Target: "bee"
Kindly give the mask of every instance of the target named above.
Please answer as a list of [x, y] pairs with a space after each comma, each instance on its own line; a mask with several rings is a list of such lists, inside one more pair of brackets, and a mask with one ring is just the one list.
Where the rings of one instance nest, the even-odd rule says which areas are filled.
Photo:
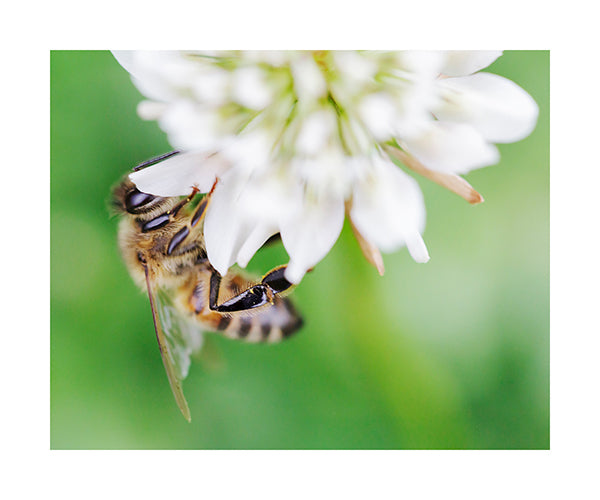
[[[139, 191], [130, 178], [126, 177], [112, 191], [112, 204], [115, 212], [121, 215], [118, 231], [118, 242], [123, 259], [134, 282], [148, 294], [156, 335], [169, 382], [177, 404], [186, 419], [191, 422], [191, 416], [182, 388], [182, 380], [187, 376], [191, 354], [201, 346], [203, 331], [216, 332], [229, 338], [252, 342], [278, 342], [294, 334], [302, 326], [302, 320], [287, 295], [294, 286], [284, 277], [286, 266], [278, 266], [257, 281], [239, 271], [222, 276], [213, 268], [208, 259], [203, 235], [203, 220], [217, 181], [209, 194], [202, 196], [195, 187], [187, 197], [160, 197]], [[168, 156], [164, 155], [138, 166], [135, 170], [148, 166]]]

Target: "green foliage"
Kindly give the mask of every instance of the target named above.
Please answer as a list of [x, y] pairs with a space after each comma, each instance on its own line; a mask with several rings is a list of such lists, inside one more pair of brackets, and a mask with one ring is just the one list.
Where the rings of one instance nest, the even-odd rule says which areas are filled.
[[[306, 326], [299, 335], [279, 345], [249, 345], [211, 336], [201, 359], [196, 361], [184, 386], [192, 414], [191, 425], [182, 418], [171, 394], [157, 347], [147, 298], [133, 286], [116, 248], [116, 220], [109, 217], [106, 202], [111, 186], [135, 164], [171, 149], [156, 124], [140, 121], [134, 109], [141, 98], [124, 71], [107, 52], [53, 52], [51, 58], [51, 445], [52, 449], [207, 448], [211, 449], [436, 448], [549, 448], [549, 52], [508, 52], [489, 69], [523, 86], [541, 106], [536, 131], [523, 142], [501, 146], [502, 164], [470, 173], [468, 180], [487, 200], [474, 208], [450, 192], [419, 178], [429, 213], [425, 237], [432, 260], [426, 264], [415, 264], [405, 250], [385, 256], [386, 274], [382, 278], [365, 261], [347, 226], [332, 252], [304, 280], [295, 293], [296, 304], [305, 316]], [[259, 273], [287, 260], [283, 247], [273, 247], [257, 255], [248, 267]]]

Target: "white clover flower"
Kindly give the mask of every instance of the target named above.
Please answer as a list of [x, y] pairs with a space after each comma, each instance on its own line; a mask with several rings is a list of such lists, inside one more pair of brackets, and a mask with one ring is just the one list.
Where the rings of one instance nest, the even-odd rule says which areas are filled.
[[499, 153], [494, 143], [514, 142], [525, 137], [534, 129], [539, 109], [533, 99], [515, 83], [497, 75], [478, 72], [502, 55], [499, 51], [292, 51], [162, 52], [115, 52], [116, 59], [129, 71], [136, 86], [148, 99], [137, 108], [141, 118], [156, 120], [180, 154], [129, 176], [141, 191], [161, 196], [188, 195], [193, 187], [207, 193], [218, 178], [206, 215], [204, 233], [209, 261], [222, 275], [235, 263], [243, 267], [270, 236], [279, 232], [290, 257], [285, 277], [295, 284], [329, 252], [339, 235], [346, 215], [367, 259], [383, 274], [383, 263], [379, 251], [392, 252], [404, 246], [418, 263], [430, 259], [423, 238], [425, 211], [423, 197], [416, 181], [392, 162], [391, 156], [412, 170], [452, 190], [474, 204], [484, 200], [459, 174], [499, 162]]

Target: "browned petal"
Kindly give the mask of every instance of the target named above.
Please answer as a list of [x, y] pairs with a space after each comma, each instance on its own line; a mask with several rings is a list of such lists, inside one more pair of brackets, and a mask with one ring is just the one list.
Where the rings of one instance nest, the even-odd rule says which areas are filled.
[[361, 250], [367, 261], [375, 267], [380, 275], [383, 276], [385, 270], [382, 256], [378, 248], [367, 240], [366, 240], [355, 226], [349, 214], [350, 212], [350, 204], [346, 203], [346, 212], [356, 239], [358, 242]]
[[460, 176], [452, 174], [448, 174], [431, 170], [426, 167], [420, 162], [412, 156], [397, 148], [392, 146], [385, 146], [385, 151], [389, 154], [403, 163], [407, 167], [421, 175], [444, 187], [457, 194], [473, 205], [478, 204], [484, 201], [482, 195], [472, 188], [470, 184]]

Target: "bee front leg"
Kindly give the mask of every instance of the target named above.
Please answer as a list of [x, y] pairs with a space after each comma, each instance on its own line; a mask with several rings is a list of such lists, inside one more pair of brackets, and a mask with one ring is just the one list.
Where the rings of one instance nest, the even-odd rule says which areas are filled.
[[[196, 226], [203, 221], [212, 194], [218, 181], [216, 179], [211, 190], [199, 203], [196, 209], [186, 225], [181, 228], [172, 238], [168, 244], [166, 250], [166, 255], [171, 255], [176, 249], [179, 246], [184, 242]], [[187, 199], [182, 202], [182, 204], [186, 204], [190, 202], [193, 197], [197, 194], [198, 189], [194, 187], [192, 192]]]

